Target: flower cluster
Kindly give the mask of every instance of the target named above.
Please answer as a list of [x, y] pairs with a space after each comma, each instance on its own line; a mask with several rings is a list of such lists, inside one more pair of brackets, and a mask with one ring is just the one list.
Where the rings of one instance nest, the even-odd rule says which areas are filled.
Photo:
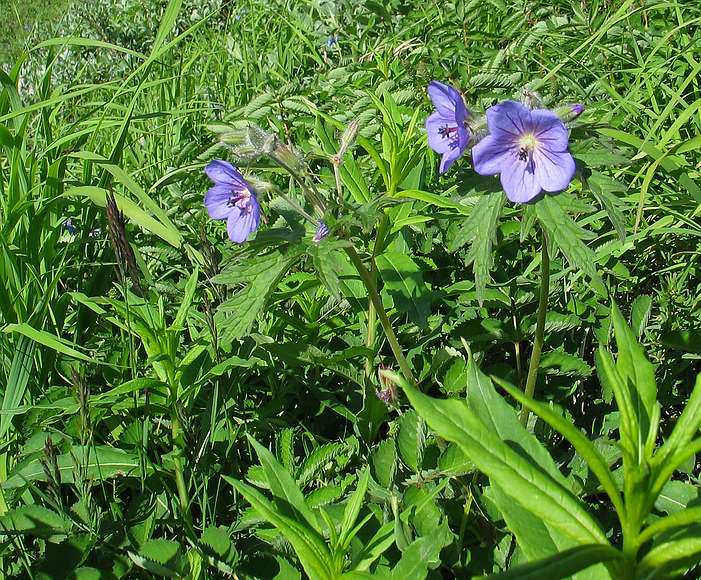
[[583, 108], [582, 104], [571, 105], [561, 115], [547, 109], [533, 109], [514, 101], [504, 101], [489, 108], [486, 112], [488, 134], [478, 141], [476, 132], [469, 126], [471, 116], [464, 103], [461, 94], [454, 88], [433, 80], [428, 87], [428, 94], [437, 110], [427, 118], [426, 125], [429, 146], [442, 156], [439, 171], [443, 174], [472, 144], [472, 158], [475, 171], [481, 175], [494, 175], [499, 174], [502, 186], [509, 200], [518, 203], [526, 203], [536, 198], [542, 191], [555, 192], [567, 189], [575, 173], [575, 162], [568, 149], [569, 134], [562, 118], [569, 120], [581, 114]]

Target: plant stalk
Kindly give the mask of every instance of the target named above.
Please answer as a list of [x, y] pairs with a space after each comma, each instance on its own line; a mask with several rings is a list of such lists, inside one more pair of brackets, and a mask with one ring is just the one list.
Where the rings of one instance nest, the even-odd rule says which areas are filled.
[[409, 366], [408, 362], [404, 356], [400, 345], [385, 311], [372, 276], [368, 270], [363, 264], [361, 259], [354, 247], [346, 247], [346, 251], [354, 266], [360, 275], [365, 285], [368, 292], [369, 299], [373, 306], [396, 360], [403, 375], [414, 387], [418, 384]]
[[[535, 335], [529, 365], [525, 391], [527, 397], [533, 397], [536, 383], [544, 338], [544, 331], [548, 304], [549, 288], [550, 267], [548, 250], [547, 246], [548, 242], [545, 230], [542, 230], [541, 271], [541, 282]], [[530, 414], [530, 410], [524, 405], [521, 411], [521, 423], [526, 427]]]

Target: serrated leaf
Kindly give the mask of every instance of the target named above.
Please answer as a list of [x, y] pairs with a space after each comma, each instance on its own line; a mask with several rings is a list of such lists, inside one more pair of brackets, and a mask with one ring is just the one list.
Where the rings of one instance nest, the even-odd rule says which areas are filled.
[[238, 268], [232, 268], [215, 277], [215, 281], [226, 284], [236, 284], [246, 281], [246, 286], [233, 297], [220, 305], [215, 316], [216, 325], [222, 329], [222, 341], [228, 341], [240, 338], [249, 333], [258, 315], [263, 309], [270, 295], [275, 289], [279, 281], [299, 254], [286, 255], [279, 252], [274, 252], [250, 264], [242, 265]]
[[554, 196], [546, 195], [535, 205], [539, 221], [547, 232], [550, 242], [557, 245], [562, 251], [571, 266], [584, 272], [592, 281], [592, 286], [600, 295], [606, 295], [605, 286], [596, 269], [595, 254], [582, 240], [588, 238], [590, 234], [576, 224], [572, 219], [562, 208]]
[[482, 304], [486, 298], [486, 288], [491, 278], [490, 273], [493, 263], [493, 256], [492, 247], [495, 241], [501, 212], [506, 199], [502, 191], [493, 193], [482, 196], [474, 208], [470, 217], [476, 220], [475, 233], [471, 241], [471, 246], [466, 260], [467, 264], [472, 263], [475, 280], [475, 285], [478, 302]]
[[19, 534], [49, 538], [57, 536], [64, 536], [70, 531], [70, 524], [59, 514], [41, 505], [34, 504], [30, 505], [24, 505], [9, 511], [0, 517], [0, 528], [6, 534]]
[[294, 429], [290, 428], [283, 429], [279, 436], [277, 441], [278, 455], [285, 469], [290, 473], [294, 473], [295, 469], [294, 446]]
[[648, 295], [640, 295], [635, 298], [631, 308], [631, 327], [634, 334], [639, 338], [641, 337], [649, 320], [652, 307], [652, 297]]
[[300, 487], [303, 487], [319, 474], [322, 469], [332, 460], [346, 449], [346, 445], [342, 443], [332, 443], [334, 442], [317, 446], [304, 461], [300, 467], [297, 482]]

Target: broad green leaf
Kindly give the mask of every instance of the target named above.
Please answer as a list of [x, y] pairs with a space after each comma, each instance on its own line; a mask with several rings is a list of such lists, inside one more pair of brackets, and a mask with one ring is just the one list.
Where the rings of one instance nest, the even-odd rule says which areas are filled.
[[545, 421], [568, 440], [594, 473], [611, 500], [621, 520], [625, 520], [625, 510], [623, 502], [612, 474], [604, 458], [587, 437], [572, 424], [555, 412], [548, 406], [526, 396], [523, 392], [504, 381], [499, 381], [500, 385], [513, 397]]
[[417, 474], [421, 469], [425, 440], [425, 432], [424, 423], [421, 417], [413, 410], [409, 410], [402, 415], [399, 422], [399, 432], [397, 440], [400, 456], [405, 465]]
[[577, 572], [585, 569], [595, 564], [615, 560], [622, 559], [622, 553], [609, 546], [596, 545], [579, 546], [559, 553], [547, 558], [517, 566], [505, 572], [489, 576], [490, 579], [499, 580], [553, 580], [570, 577]]
[[597, 271], [594, 252], [582, 241], [586, 232], [572, 220], [554, 197], [546, 194], [535, 206], [538, 218], [548, 234], [549, 240], [560, 248], [572, 267], [585, 273], [592, 281], [592, 288], [601, 295], [606, 295], [606, 290], [604, 284]]
[[366, 571], [374, 561], [378, 558], [395, 542], [394, 525], [394, 521], [388, 521], [376, 532], [372, 538], [364, 542], [359, 552], [353, 554], [351, 565], [352, 570], [357, 571]]
[[389, 293], [392, 297], [396, 308], [401, 312], [406, 313], [411, 321], [422, 327], [426, 327], [428, 314], [430, 313], [431, 299], [430, 291], [424, 281], [422, 272], [418, 265], [408, 255], [396, 252], [386, 252], [376, 257], [376, 263], [384, 284], [383, 291]]
[[[58, 469], [63, 483], [71, 483], [80, 479], [75, 477], [79, 470], [85, 469], [85, 477], [97, 481], [101, 481], [114, 477], [140, 477], [142, 465], [138, 455], [116, 448], [104, 446], [93, 446], [89, 448], [74, 445], [69, 453], [57, 456]], [[1, 484], [4, 489], [16, 488], [35, 481], [46, 481], [46, 474], [40, 461], [36, 459], [25, 465], [19, 467], [9, 474], [8, 479]]]
[[680, 576], [688, 567], [701, 561], [701, 526], [697, 521], [696, 525], [669, 534], [663, 542], [656, 543], [640, 561], [636, 570], [638, 578], [667, 578]]
[[305, 571], [309, 577], [321, 580], [334, 580], [336, 575], [331, 555], [322, 539], [315, 530], [281, 514], [276, 507], [254, 488], [227, 476], [223, 476], [256, 510], [263, 517], [277, 528], [291, 544]]
[[440, 436], [459, 445], [477, 467], [500, 486], [509, 496], [562, 533], [583, 544], [596, 543], [607, 544], [607, 539], [600, 527], [585, 510], [577, 498], [550, 475], [535, 466], [518, 451], [519, 441], [507, 443], [491, 430], [486, 428], [465, 403], [455, 400], [440, 400], [429, 397], [397, 378], [415, 409]]
[[[445, 532], [420, 537], [410, 544], [402, 553], [402, 557], [392, 571], [391, 580], [423, 580], [427, 577], [428, 570], [437, 567], [440, 563], [440, 552], [448, 539]], [[443, 531], [447, 528], [439, 528]]]
[[256, 451], [264, 471], [273, 496], [279, 501], [275, 501], [278, 511], [284, 516], [297, 521], [304, 526], [310, 526], [315, 530], [319, 531], [319, 525], [316, 517], [306, 504], [303, 494], [292, 477], [279, 463], [271, 452], [249, 436], [249, 441]]
[[381, 486], [387, 489], [391, 487], [396, 469], [397, 459], [397, 455], [395, 441], [393, 438], [388, 438], [377, 445], [371, 456], [371, 463], [375, 479]]
[[616, 367], [630, 393], [632, 404], [639, 422], [641, 445], [647, 440], [657, 396], [657, 391], [653, 365], [646, 359], [645, 354], [615, 303], [612, 303], [611, 313], [618, 352], [616, 362]]
[[47, 538], [67, 535], [70, 530], [70, 523], [54, 511], [40, 505], [34, 504], [30, 505], [24, 505], [9, 511], [0, 517], [0, 527], [4, 533], [13, 534], [20, 534]]
[[639, 339], [642, 335], [648, 323], [651, 312], [652, 304], [652, 297], [648, 295], [640, 295], [634, 299], [631, 309], [631, 327], [635, 336]]

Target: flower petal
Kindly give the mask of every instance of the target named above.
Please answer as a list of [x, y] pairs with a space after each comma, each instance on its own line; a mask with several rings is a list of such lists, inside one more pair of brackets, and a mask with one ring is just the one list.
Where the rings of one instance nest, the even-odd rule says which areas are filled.
[[448, 136], [441, 135], [441, 129], [446, 128], [457, 127], [453, 119], [445, 117], [438, 112], [434, 112], [426, 120], [426, 127], [429, 146], [436, 152], [440, 154], [444, 154], [452, 149], [451, 140]]
[[210, 218], [213, 219], [226, 219], [231, 211], [231, 208], [228, 204], [231, 197], [231, 187], [227, 185], [215, 185], [206, 192], [204, 202]]
[[242, 243], [246, 241], [251, 231], [252, 213], [235, 207], [232, 211], [228, 218], [227, 225], [228, 238], [233, 242]]
[[531, 117], [529, 129], [533, 132], [539, 143], [539, 147], [543, 147], [551, 151], [560, 152], [567, 150], [569, 136], [568, 131], [561, 119], [556, 114], [548, 110], [540, 109], [531, 111]]
[[428, 84], [427, 91], [432, 101], [434, 106], [439, 113], [445, 117], [456, 119], [456, 106], [461, 105], [463, 110], [465, 109], [460, 93], [454, 88], [450, 86], [434, 80]]
[[439, 167], [439, 173], [443, 174], [448, 171], [448, 170], [457, 159], [462, 155], [463, 151], [458, 147], [456, 147], [443, 154]]
[[510, 138], [517, 139], [526, 131], [529, 126], [531, 111], [521, 104], [515, 101], [503, 101], [489, 108], [486, 112], [488, 126], [491, 134], [503, 138], [512, 137]]
[[569, 185], [575, 173], [575, 163], [571, 154], [567, 151], [556, 153], [542, 148], [534, 150], [535, 177], [543, 190], [550, 192], [554, 192], [566, 189]]
[[500, 177], [502, 186], [509, 200], [518, 203], [525, 203], [530, 201], [538, 195], [541, 190], [541, 186], [537, 178], [536, 173], [532, 168], [532, 164], [521, 160], [515, 155], [506, 156], [502, 168]]
[[488, 135], [472, 147], [472, 156], [474, 168], [477, 173], [483, 175], [493, 175], [501, 172], [503, 167], [508, 164], [510, 157], [514, 156], [516, 151], [509, 140], [505, 141], [493, 135]]
[[205, 173], [216, 185], [225, 184], [231, 185], [235, 191], [240, 191], [248, 189], [248, 185], [239, 171], [228, 162], [221, 160], [212, 160], [205, 168]]

